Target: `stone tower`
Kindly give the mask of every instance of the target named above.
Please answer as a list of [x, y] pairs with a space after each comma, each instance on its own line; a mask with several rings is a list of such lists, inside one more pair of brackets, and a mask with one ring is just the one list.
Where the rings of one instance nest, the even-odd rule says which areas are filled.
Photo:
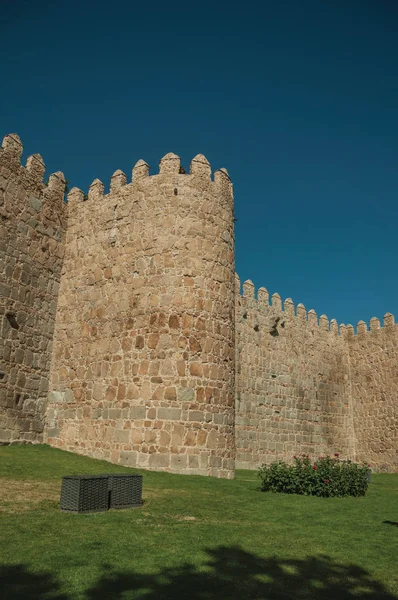
[[68, 197], [68, 224], [55, 330], [47, 418], [46, 440], [53, 446], [127, 465], [174, 472], [231, 477], [234, 473], [234, 245], [232, 185], [226, 170], [215, 171], [212, 181], [210, 164], [202, 154], [192, 160], [189, 174], [185, 174], [176, 155], [168, 154], [160, 161], [160, 174], [149, 176], [149, 166], [141, 160], [134, 166], [132, 182], [127, 184], [124, 172], [116, 171], [111, 179], [110, 192], [104, 196], [104, 185], [98, 180], [93, 181], [86, 199], [80, 190], [73, 188]]
[[65, 178], [59, 171], [43, 183], [45, 167], [40, 155], [28, 156], [25, 167], [21, 165], [22, 145], [17, 134], [5, 136], [0, 152], [0, 444], [46, 441], [62, 449], [131, 466], [181, 473], [233, 477], [235, 465], [240, 468], [252, 468], [301, 453], [313, 455], [336, 453], [355, 461], [368, 461], [374, 470], [398, 472], [398, 327], [392, 314], [385, 314], [383, 327], [377, 317], [356, 326], [340, 324], [279, 296], [245, 281], [242, 286], [234, 274], [233, 193], [228, 173], [222, 168], [211, 177], [210, 163], [201, 154], [193, 159], [187, 175], [176, 155], [170, 153], [161, 160], [159, 173], [150, 177], [148, 165], [141, 160], [135, 165], [131, 184], [120, 170], [113, 174], [107, 195], [100, 180], [94, 180], [87, 195], [73, 187], [65, 204]]
[[64, 175], [59, 172], [49, 176], [47, 186], [43, 182], [45, 166], [39, 153], [28, 157], [25, 168], [20, 161], [23, 149], [20, 139], [15, 133], [5, 137], [0, 152], [0, 443], [19, 442], [39, 442], [43, 440], [44, 415], [48, 390], [48, 384], [57, 300], [63, 254], [63, 235], [66, 225], [66, 212], [63, 200], [65, 187]]

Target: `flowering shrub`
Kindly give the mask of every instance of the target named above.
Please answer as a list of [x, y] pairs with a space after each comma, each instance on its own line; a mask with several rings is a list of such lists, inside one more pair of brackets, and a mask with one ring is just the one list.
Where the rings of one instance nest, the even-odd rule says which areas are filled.
[[350, 461], [340, 459], [338, 452], [332, 457], [319, 457], [316, 461], [311, 461], [308, 455], [294, 456], [294, 464], [288, 464], [282, 461], [273, 462], [269, 465], [262, 464], [258, 473], [262, 481], [260, 490], [284, 493], [291, 493], [324, 497], [364, 496], [368, 487], [370, 472], [370, 466], [366, 464], [361, 465]]

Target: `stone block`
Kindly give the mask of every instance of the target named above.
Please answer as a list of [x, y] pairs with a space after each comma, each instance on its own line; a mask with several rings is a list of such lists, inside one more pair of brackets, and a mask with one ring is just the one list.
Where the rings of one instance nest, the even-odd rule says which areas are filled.
[[188, 456], [185, 454], [172, 454], [170, 460], [170, 466], [173, 471], [181, 472], [187, 468], [188, 464]]
[[204, 413], [203, 411], [199, 411], [191, 410], [193, 411], [189, 411], [188, 416], [189, 421], [197, 421], [202, 423], [204, 420]]
[[120, 454], [120, 458], [119, 460], [120, 464], [125, 466], [132, 467], [136, 467], [137, 465], [137, 452], [133, 451], [121, 451]]
[[165, 468], [169, 467], [170, 463], [170, 455], [168, 454], [150, 454], [149, 457], [148, 466], [151, 468]]
[[116, 429], [114, 433], [114, 441], [117, 443], [128, 443], [130, 438], [130, 430], [128, 429], [124, 429], [120, 430]]
[[140, 420], [145, 419], [146, 415], [146, 407], [144, 406], [131, 406], [130, 409], [130, 419], [136, 420]]
[[46, 431], [46, 437], [49, 438], [58, 438], [60, 433], [60, 432], [59, 428], [48, 428]]
[[140, 452], [141, 453], [137, 453], [137, 467], [140, 468], [148, 468], [149, 464], [149, 459], [150, 455], [149, 454]]
[[177, 394], [178, 400], [181, 402], [190, 402], [194, 401], [195, 397], [195, 390], [192, 388], [179, 388]]
[[199, 469], [199, 456], [197, 455], [188, 455], [188, 467], [191, 469]]
[[166, 408], [160, 407], [158, 410], [158, 419], [161, 420], [170, 420], [177, 421], [181, 419], [181, 409], [177, 408]]
[[42, 200], [33, 196], [32, 195], [29, 199], [29, 204], [36, 212], [40, 212], [42, 209]]

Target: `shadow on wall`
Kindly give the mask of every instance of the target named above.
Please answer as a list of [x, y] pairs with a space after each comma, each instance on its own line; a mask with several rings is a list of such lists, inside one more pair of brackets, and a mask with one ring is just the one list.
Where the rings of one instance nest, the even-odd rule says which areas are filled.
[[[199, 571], [191, 563], [172, 569], [165, 569], [157, 574], [151, 575], [128, 572], [108, 571], [81, 597], [85, 600], [125, 600], [134, 598], [144, 600], [182, 600], [188, 598], [195, 600], [311, 600], [397, 600], [397, 596], [392, 595], [363, 569], [354, 565], [342, 565], [334, 562], [328, 557], [302, 559], [263, 559], [236, 547], [221, 547], [207, 551], [210, 557], [205, 570]], [[60, 587], [50, 574], [32, 574], [22, 565], [0, 567], [0, 580], [5, 600], [75, 600], [62, 594]]]

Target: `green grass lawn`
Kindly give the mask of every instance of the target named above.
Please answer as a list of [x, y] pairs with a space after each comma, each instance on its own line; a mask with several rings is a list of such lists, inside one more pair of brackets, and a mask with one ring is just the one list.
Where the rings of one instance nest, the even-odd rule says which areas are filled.
[[81, 473], [128, 472], [132, 470], [42, 446], [11, 446], [0, 448], [0, 578], [4, 593], [0, 595], [5, 600], [95, 600], [112, 598], [119, 600], [192, 599], [196, 600], [233, 599], [271, 600], [310, 599], [338, 600], [343, 599], [377, 600], [398, 598], [398, 475], [374, 475], [366, 497], [334, 499], [261, 493], [256, 472], [238, 471], [233, 481], [134, 470], [143, 474], [143, 508], [84, 515], [62, 513], [58, 510], [61, 476]]

